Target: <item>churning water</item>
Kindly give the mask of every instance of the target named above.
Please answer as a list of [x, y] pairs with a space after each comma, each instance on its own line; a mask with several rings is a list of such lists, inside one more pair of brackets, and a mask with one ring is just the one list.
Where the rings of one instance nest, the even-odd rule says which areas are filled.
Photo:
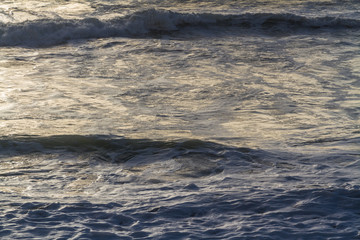
[[0, 0], [0, 236], [4, 239], [313, 239], [360, 239], [360, 2], [356, 0], [278, 0], [213, 0], [209, 1], [191, 0], [70, 0]]

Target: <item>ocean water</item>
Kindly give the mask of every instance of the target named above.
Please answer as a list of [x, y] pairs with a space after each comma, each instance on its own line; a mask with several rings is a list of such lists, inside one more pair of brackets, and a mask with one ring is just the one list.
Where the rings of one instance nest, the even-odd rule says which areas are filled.
[[0, 0], [0, 239], [360, 239], [360, 2], [356, 0], [207, 0]]

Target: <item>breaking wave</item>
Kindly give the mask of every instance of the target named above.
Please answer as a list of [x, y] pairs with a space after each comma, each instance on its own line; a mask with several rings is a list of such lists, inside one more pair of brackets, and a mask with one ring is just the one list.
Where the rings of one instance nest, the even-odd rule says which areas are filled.
[[15, 23], [0, 23], [0, 46], [14, 46], [45, 47], [64, 43], [71, 40], [93, 39], [115, 37], [157, 37], [163, 34], [181, 34], [182, 29], [196, 28], [192, 33], [201, 35], [201, 31], [208, 31], [215, 27], [235, 27], [239, 30], [230, 32], [235, 33], [244, 29], [249, 29], [263, 33], [280, 32], [287, 33], [292, 31], [305, 30], [328, 29], [360, 28], [360, 20], [328, 16], [311, 18], [288, 13], [281, 14], [267, 13], [247, 13], [235, 15], [228, 15], [204, 13], [182, 13], [160, 10], [150, 9], [143, 11], [139, 11], [124, 17], [119, 17], [103, 21], [96, 18], [74, 19], [45, 19]]

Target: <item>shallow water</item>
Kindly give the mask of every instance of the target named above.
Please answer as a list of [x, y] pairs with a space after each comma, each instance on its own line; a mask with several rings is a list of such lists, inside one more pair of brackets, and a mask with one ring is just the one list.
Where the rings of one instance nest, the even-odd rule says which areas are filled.
[[6, 1], [0, 4], [0, 165], [1, 219], [0, 236], [5, 239], [39, 238], [44, 239], [326, 239], [356, 239], [360, 237], [359, 207], [360, 203], [360, 123], [359, 119], [360, 107], [360, 4], [356, 1], [106, 1], [36, 1]]

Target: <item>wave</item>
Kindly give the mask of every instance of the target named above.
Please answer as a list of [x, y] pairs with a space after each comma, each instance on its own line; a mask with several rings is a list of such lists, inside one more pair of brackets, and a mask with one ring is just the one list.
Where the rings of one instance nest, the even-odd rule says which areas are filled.
[[173, 158], [181, 156], [187, 156], [199, 154], [203, 154], [212, 158], [222, 155], [225, 151], [232, 150], [237, 152], [246, 154], [254, 151], [248, 148], [237, 148], [216, 143], [193, 139], [173, 141], [160, 141], [148, 139], [130, 139], [117, 136], [107, 135], [91, 135], [87, 136], [79, 135], [55, 135], [53, 136], [26, 136], [4, 137], [0, 138], [0, 156], [13, 155], [23, 155], [35, 153], [41, 153], [66, 152], [78, 154], [95, 153], [103, 153], [105, 157], [100, 159], [115, 162], [124, 162], [132, 158], [140, 155], [147, 156], [166, 152], [166, 158]]
[[290, 31], [305, 30], [328, 29], [360, 28], [360, 20], [326, 16], [313, 18], [287, 13], [280, 14], [268, 13], [247, 13], [235, 15], [229, 15], [205, 13], [182, 13], [160, 10], [151, 9], [143, 11], [136, 12], [123, 17], [118, 17], [104, 21], [94, 18], [76, 19], [64, 19], [60, 18], [52, 19], [43, 19], [18, 23], [0, 23], [0, 46], [12, 46], [45, 47], [61, 44], [71, 40], [79, 40], [103, 38], [116, 37], [158, 37], [164, 34], [176, 34], [181, 35], [182, 29], [189, 29], [193, 28], [192, 34], [197, 34], [201, 35], [201, 31], [210, 31], [215, 27], [225, 28], [228, 27], [235, 27], [238, 31], [232, 28], [232, 33], [240, 32], [244, 29], [248, 29], [265, 33], [281, 32], [286, 33]]
[[[168, 141], [158, 141], [147, 139], [130, 139], [114, 136], [92, 135], [88, 136], [76, 135], [59, 135], [46, 137], [36, 136], [27, 136], [3, 137], [0, 141], [0, 157], [6, 158], [15, 157], [34, 159], [45, 158], [50, 155], [58, 159], [79, 159], [79, 161], [94, 162], [108, 164], [118, 164], [130, 171], [138, 172], [145, 169], [149, 170], [151, 165], [159, 172], [159, 167], [156, 163], [166, 164], [165, 169], [170, 168], [173, 177], [177, 176], [195, 178], [207, 176], [220, 173], [225, 169], [225, 165], [230, 164], [245, 166], [250, 166], [254, 165], [258, 170], [260, 166], [267, 168], [273, 164], [265, 161], [263, 156], [270, 157], [265, 151], [232, 147], [216, 143], [192, 139], [188, 140]], [[6, 176], [10, 174], [23, 174], [25, 171], [15, 172], [11, 171], [0, 174]]]

